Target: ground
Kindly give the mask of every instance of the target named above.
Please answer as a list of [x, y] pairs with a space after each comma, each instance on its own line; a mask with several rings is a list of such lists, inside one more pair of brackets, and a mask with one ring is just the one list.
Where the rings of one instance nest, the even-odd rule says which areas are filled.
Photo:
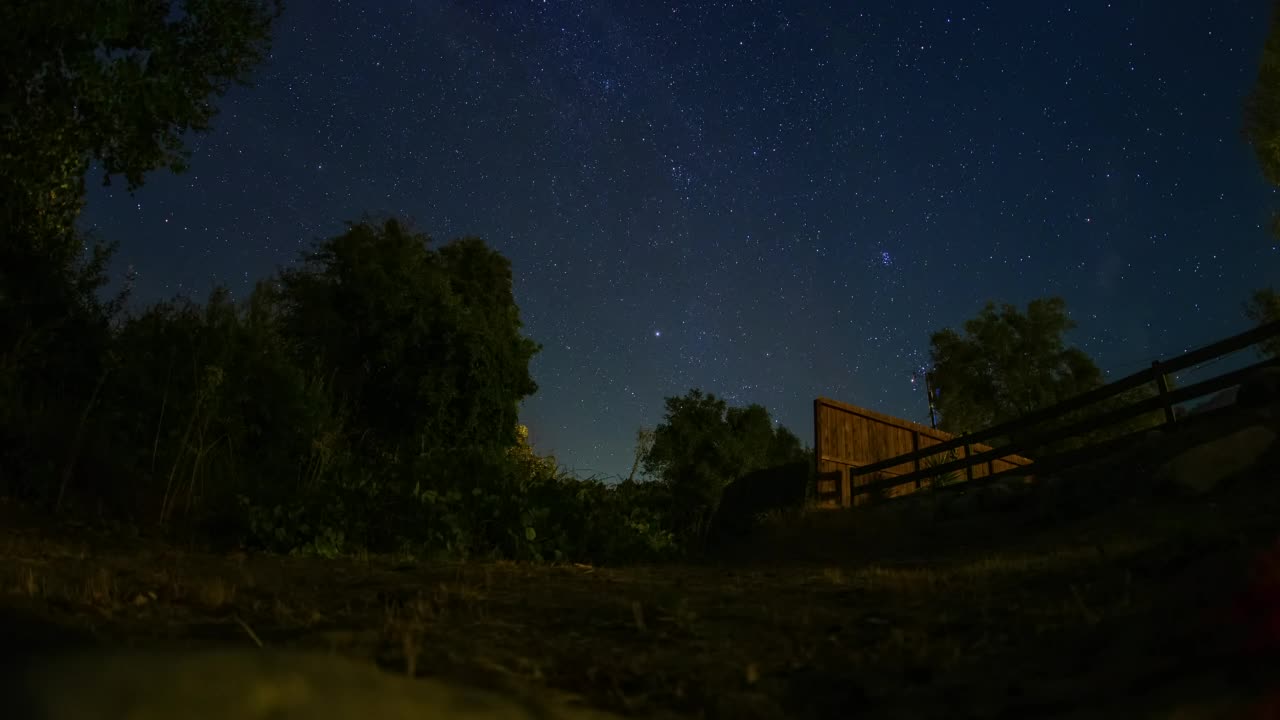
[[388, 672], [488, 687], [533, 687], [579, 698], [597, 709], [638, 717], [779, 718], [1280, 717], [1280, 703], [1266, 711], [1280, 696], [1280, 653], [1265, 641], [1265, 607], [1251, 615], [1233, 610], [1250, 587], [1259, 587], [1262, 559], [1280, 536], [1280, 488], [1266, 467], [1208, 498], [1129, 500], [1069, 521], [1031, 522], [1023, 512], [988, 512], [942, 521], [909, 521], [878, 508], [779, 518], [760, 535], [712, 561], [674, 566], [617, 568], [494, 563], [430, 564], [378, 557], [350, 560], [211, 554], [55, 522], [11, 504], [0, 505], [0, 627], [10, 661], [33, 648], [84, 647], [295, 649], [372, 661]]

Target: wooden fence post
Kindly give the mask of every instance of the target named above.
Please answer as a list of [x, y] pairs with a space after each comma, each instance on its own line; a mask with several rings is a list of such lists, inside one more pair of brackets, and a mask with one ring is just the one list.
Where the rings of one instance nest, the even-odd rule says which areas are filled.
[[[971, 482], [973, 479], [973, 465], [969, 463], [966, 467], [966, 479]], [[969, 443], [965, 443], [963, 447], [964, 451], [964, 457], [967, 461], [971, 454]]]
[[[1169, 389], [1166, 375], [1160, 369], [1160, 361], [1152, 361], [1152, 368], [1159, 397], [1164, 398], [1169, 394]], [[1163, 406], [1166, 424], [1173, 424], [1177, 421], [1172, 404], [1165, 400]]]
[[852, 506], [851, 479], [850, 466], [842, 466], [840, 472], [841, 476], [840, 481], [841, 507], [848, 508]]
[[[920, 432], [912, 430], [912, 453], [920, 451]], [[917, 456], [914, 460], [913, 467], [913, 472], [918, 473], [921, 469], [921, 459]], [[915, 490], [920, 490], [922, 483], [921, 478], [917, 477], [914, 483]]]

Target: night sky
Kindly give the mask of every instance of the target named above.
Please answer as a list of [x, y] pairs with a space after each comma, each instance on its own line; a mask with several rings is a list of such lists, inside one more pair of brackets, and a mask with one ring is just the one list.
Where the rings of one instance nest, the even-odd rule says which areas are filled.
[[213, 133], [192, 138], [192, 168], [184, 175], [157, 173], [133, 196], [120, 183], [92, 190], [84, 224], [103, 239], [120, 241], [117, 270], [135, 269], [139, 303], [187, 294], [202, 301], [216, 282], [243, 297], [256, 281], [366, 212], [407, 217], [437, 241], [478, 234], [511, 260], [526, 333], [545, 347], [531, 367], [540, 389], [521, 409], [536, 448], [581, 474], [627, 475], [636, 427], [660, 422], [664, 398], [697, 387], [742, 405], [757, 401], [811, 445], [812, 399], [821, 395], [928, 423], [926, 400], [910, 375], [927, 361], [929, 334], [974, 316], [987, 299], [1018, 304], [1053, 293], [1064, 297], [1079, 327], [1068, 339], [1088, 351], [1113, 378], [1249, 327], [1241, 307], [1252, 288], [1280, 284], [1280, 250], [1265, 228], [1274, 201], [1240, 132], [1240, 105], [1255, 79], [1270, 3], [1265, 0], [894, 2], [415, 1], [289, 2], [268, 64], [222, 100]]

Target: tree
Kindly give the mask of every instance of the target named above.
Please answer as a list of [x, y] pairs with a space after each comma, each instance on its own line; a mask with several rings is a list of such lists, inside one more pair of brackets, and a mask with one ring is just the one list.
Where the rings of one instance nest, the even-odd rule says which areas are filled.
[[774, 425], [766, 408], [754, 404], [744, 408], [732, 408], [715, 396], [693, 388], [684, 397], [667, 397], [664, 419], [654, 430], [652, 444], [644, 459], [645, 470], [669, 486], [678, 512], [676, 519], [683, 531], [699, 535], [704, 533], [714, 515], [725, 487], [747, 473], [805, 459], [806, 455], [797, 437], [784, 427]]
[[[1258, 325], [1280, 321], [1280, 295], [1273, 289], [1268, 288], [1255, 291], [1245, 306], [1246, 315]], [[1275, 358], [1280, 357], [1280, 337], [1273, 337], [1259, 344], [1259, 352], [1265, 356]]]
[[10, 235], [41, 243], [62, 243], [45, 251], [74, 254], [76, 247], [66, 241], [83, 202], [83, 179], [91, 161], [100, 162], [105, 178], [123, 174], [131, 190], [142, 184], [144, 173], [160, 167], [182, 170], [187, 156], [183, 142], [186, 133], [207, 131], [216, 110], [210, 99], [222, 96], [234, 82], [245, 83], [248, 73], [268, 52], [271, 25], [280, 12], [280, 0], [34, 0], [0, 5], [0, 145], [0, 220]]
[[803, 454], [799, 438], [786, 428], [773, 422], [767, 410], [758, 404], [753, 404], [743, 408], [728, 407], [725, 414], [725, 420], [734, 450], [729, 468], [729, 483], [750, 472], [799, 460]]
[[182, 168], [185, 158], [183, 141], [187, 133], [207, 130], [215, 111], [211, 100], [239, 81], [266, 55], [271, 25], [279, 11], [279, 0], [33, 0], [0, 4], [0, 475], [35, 475], [75, 449], [59, 446], [57, 434], [69, 425], [82, 426], [91, 408], [83, 398], [96, 396], [108, 366], [109, 328], [124, 298], [102, 303], [97, 294], [105, 283], [110, 246], [94, 243], [74, 226], [84, 201], [84, 175], [95, 160], [107, 178], [123, 174], [132, 190], [142, 183], [145, 172], [161, 167]]
[[1076, 326], [1066, 314], [1065, 300], [1056, 297], [1030, 301], [1025, 315], [1008, 303], [999, 308], [989, 302], [977, 317], [964, 323], [964, 337], [950, 328], [934, 333], [930, 340], [933, 365], [929, 380], [936, 393], [936, 407], [941, 416], [939, 428], [954, 433], [975, 432], [1053, 404], [1102, 384], [1102, 372], [1082, 350], [1066, 347], [1062, 335]]
[[[1059, 297], [1031, 300], [1024, 315], [1007, 303], [998, 310], [994, 303], [988, 303], [977, 317], [964, 323], [965, 337], [948, 328], [934, 334], [931, 339], [934, 368], [929, 375], [941, 421], [938, 428], [957, 434], [976, 432], [1021, 417], [1103, 385], [1103, 375], [1093, 360], [1080, 349], [1066, 347], [1062, 335], [1076, 325], [1067, 317], [1065, 302]], [[1095, 430], [1020, 452], [1027, 454], [1062, 451], [1087, 446], [1163, 423], [1163, 412], [1154, 411]], [[1039, 431], [1065, 426], [1089, 417], [1094, 417], [1151, 398], [1157, 392], [1153, 386], [1143, 385], [1028, 430]], [[991, 444], [998, 445], [1008, 441], [997, 438]]]
[[1267, 181], [1274, 185], [1280, 185], [1280, 0], [1273, 0], [1269, 33], [1263, 48], [1257, 77], [1253, 90], [1246, 100], [1244, 110], [1244, 134], [1253, 147], [1261, 170]]
[[[1245, 102], [1244, 115], [1244, 133], [1253, 148], [1263, 176], [1271, 185], [1280, 185], [1280, 0], [1273, 0], [1269, 33], [1263, 48], [1257, 77], [1253, 90]], [[1280, 320], [1280, 298], [1273, 288], [1256, 290], [1246, 305], [1246, 315], [1257, 324]], [[1271, 357], [1280, 357], [1280, 338], [1273, 338], [1260, 345], [1260, 352]], [[1272, 217], [1272, 235], [1280, 235], [1280, 214]]]
[[427, 247], [431, 240], [393, 219], [378, 224], [368, 220], [349, 225], [347, 232], [319, 244], [300, 267], [282, 270], [278, 277], [286, 333], [297, 341], [303, 356], [313, 358], [332, 373], [336, 390], [350, 409], [352, 430], [385, 454], [508, 448], [516, 445], [518, 402], [538, 389], [527, 368], [539, 345], [521, 335], [521, 323], [513, 295], [510, 262], [476, 238], [463, 238], [434, 251]]

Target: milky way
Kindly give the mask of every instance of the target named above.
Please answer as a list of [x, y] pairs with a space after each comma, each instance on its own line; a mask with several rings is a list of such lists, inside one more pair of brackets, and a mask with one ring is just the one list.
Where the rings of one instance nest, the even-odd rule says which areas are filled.
[[536, 447], [583, 474], [626, 475], [636, 427], [660, 422], [664, 398], [697, 387], [739, 404], [757, 402], [811, 443], [812, 398], [822, 395], [927, 423], [928, 409], [911, 373], [927, 361], [929, 334], [975, 315], [987, 299], [1018, 304], [1049, 293], [1063, 296], [1080, 327], [1070, 336], [1114, 376], [1248, 327], [1241, 306], [1251, 288], [1280, 284], [1280, 254], [1265, 228], [1273, 200], [1239, 131], [1241, 102], [1255, 79], [1269, 3], [1264, 0], [932, 3], [913, 2], [387, 2], [293, 2], [280, 21], [272, 56], [253, 82], [221, 99], [213, 133], [191, 139], [192, 169], [182, 175], [155, 174], [132, 196], [120, 184], [92, 190], [84, 222], [103, 238], [121, 242], [117, 268], [135, 267], [139, 302], [187, 293], [201, 300], [216, 282], [243, 296], [258, 280], [364, 213], [400, 215], [440, 242], [469, 233], [480, 236], [512, 260], [526, 333], [545, 347], [531, 368], [541, 388], [521, 409]]

